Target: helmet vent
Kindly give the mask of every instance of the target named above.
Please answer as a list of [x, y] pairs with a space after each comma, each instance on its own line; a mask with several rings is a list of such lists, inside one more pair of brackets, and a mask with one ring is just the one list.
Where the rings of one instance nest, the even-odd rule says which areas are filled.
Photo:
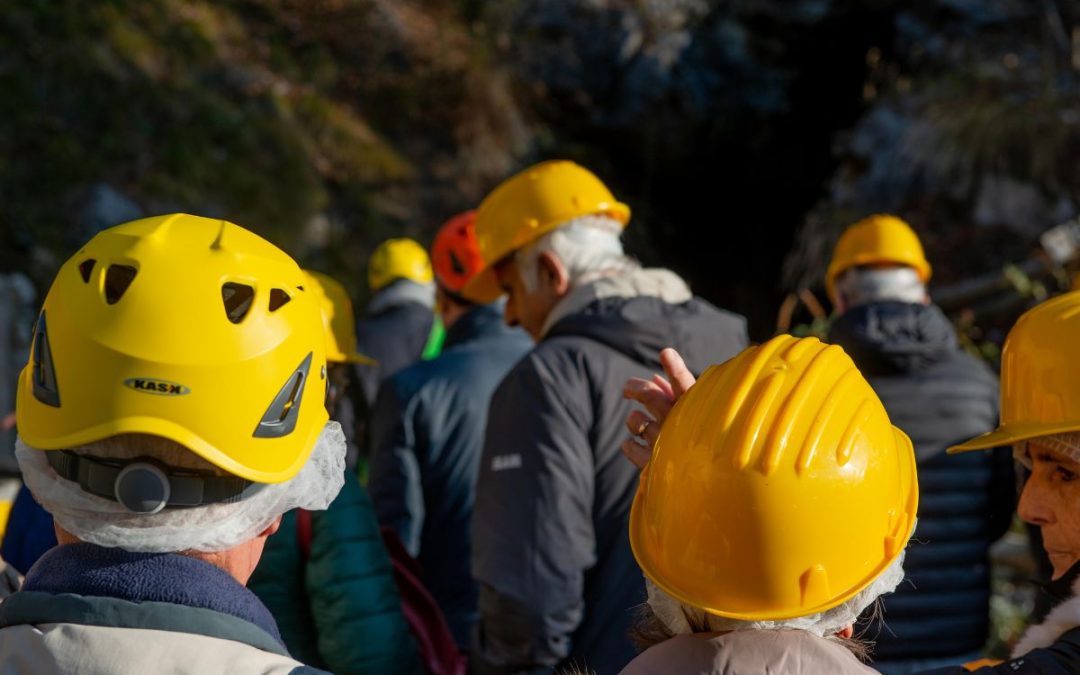
[[275, 288], [270, 291], [269, 304], [269, 311], [273, 312], [279, 309], [290, 301], [291, 297], [282, 289]]
[[137, 269], [131, 266], [114, 264], [109, 266], [106, 271], [105, 278], [105, 286], [104, 290], [106, 302], [111, 305], [117, 303], [125, 293], [134, 279], [137, 273]]
[[96, 259], [88, 259], [79, 264], [78, 269], [82, 279], [83, 279], [84, 283], [88, 283], [90, 278], [91, 273], [96, 263]]
[[274, 438], [286, 436], [294, 430], [296, 424], [303, 393], [303, 388], [309, 373], [313, 355], [309, 353], [284, 384], [267, 409], [255, 430], [253, 435], [258, 438]]
[[234, 324], [239, 324], [245, 317], [251, 308], [255, 293], [253, 286], [231, 282], [223, 284], [221, 291], [225, 310], [228, 320]]
[[60, 407], [60, 400], [54, 364], [49, 343], [46, 322], [46, 315], [42, 311], [35, 326], [31, 357], [33, 394], [41, 403], [54, 407]]

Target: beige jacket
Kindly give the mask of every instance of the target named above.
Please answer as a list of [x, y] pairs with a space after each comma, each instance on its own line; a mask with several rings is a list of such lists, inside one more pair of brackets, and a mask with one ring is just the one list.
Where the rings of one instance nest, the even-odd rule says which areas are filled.
[[863, 664], [845, 646], [800, 630], [746, 630], [722, 634], [711, 633], [676, 636], [646, 650], [621, 671], [621, 675], [875, 675], [877, 671]]

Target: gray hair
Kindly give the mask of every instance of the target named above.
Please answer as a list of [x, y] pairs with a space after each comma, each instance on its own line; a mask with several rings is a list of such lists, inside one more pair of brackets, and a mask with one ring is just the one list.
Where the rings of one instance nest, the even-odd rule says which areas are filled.
[[888, 301], [896, 301], [915, 304], [925, 302], [927, 295], [926, 288], [915, 269], [907, 266], [863, 269], [852, 268], [845, 272], [837, 281], [836, 287], [838, 293], [848, 308], [873, 302]]
[[573, 219], [517, 251], [515, 257], [523, 283], [527, 291], [534, 291], [538, 284], [538, 259], [541, 253], [549, 252], [557, 256], [565, 268], [572, 288], [598, 276], [638, 268], [638, 263], [625, 255], [620, 237], [624, 227], [622, 223], [608, 216], [589, 215]]
[[218, 476], [226, 476], [230, 474], [197, 455], [187, 448], [172, 440], [149, 434], [133, 433], [119, 435], [72, 449], [75, 454], [106, 459], [132, 459], [147, 457], [154, 459], [170, 467], [181, 469], [191, 469]]

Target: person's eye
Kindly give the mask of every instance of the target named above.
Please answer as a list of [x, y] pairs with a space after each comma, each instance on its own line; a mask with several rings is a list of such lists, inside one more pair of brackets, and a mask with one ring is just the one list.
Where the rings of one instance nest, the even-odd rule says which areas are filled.
[[1063, 467], [1060, 466], [1056, 468], [1055, 473], [1059, 480], [1063, 482], [1072, 482], [1078, 478], [1078, 474]]

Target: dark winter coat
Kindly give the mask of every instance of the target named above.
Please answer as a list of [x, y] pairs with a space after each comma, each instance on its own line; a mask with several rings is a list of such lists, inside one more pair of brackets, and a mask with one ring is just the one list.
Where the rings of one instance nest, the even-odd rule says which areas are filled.
[[296, 510], [286, 514], [279, 530], [267, 540], [263, 556], [248, 585], [273, 613], [291, 655], [309, 665], [326, 668], [339, 675], [376, 673], [414, 675], [423, 673], [414, 639], [405, 620], [390, 561], [382, 540], [368, 497], [353, 476], [347, 475], [344, 487], [326, 511], [311, 512], [310, 556], [305, 560], [299, 536]]
[[965, 654], [979, 650], [987, 640], [989, 628], [990, 566], [988, 547], [1009, 528], [1015, 501], [1013, 464], [1010, 449], [947, 455], [945, 448], [995, 428], [998, 418], [999, 382], [987, 366], [959, 348], [953, 326], [936, 306], [883, 301], [856, 307], [836, 319], [828, 338], [848, 352], [881, 399], [893, 424], [909, 434], [915, 447], [920, 488], [919, 521], [905, 558], [906, 581], [891, 595], [883, 597], [885, 628], [871, 627], [868, 637], [875, 640], [874, 661], [897, 661]]
[[20, 573], [25, 575], [32, 565], [47, 551], [57, 544], [52, 516], [36, 502], [28, 488], [24, 484], [20, 490], [10, 513], [0, 548], [0, 556]]
[[435, 360], [419, 362], [397, 373], [383, 384], [371, 415], [372, 449], [368, 487], [380, 523], [395, 530], [410, 554], [420, 561], [424, 583], [439, 604], [460, 647], [466, 650], [476, 615], [476, 587], [470, 571], [470, 527], [478, 468], [491, 394], [510, 368], [533, 346], [526, 333], [503, 325], [501, 304], [472, 307], [448, 329], [443, 353]]
[[368, 306], [367, 313], [357, 324], [358, 351], [378, 362], [377, 365], [357, 365], [356, 370], [368, 405], [373, 404], [381, 382], [403, 368], [419, 360], [431, 335], [435, 317], [430, 303], [421, 300], [420, 286], [411, 281], [402, 279], [379, 291]]
[[628, 512], [638, 484], [638, 470], [621, 454], [620, 443], [628, 437], [623, 421], [635, 406], [622, 395], [626, 379], [662, 372], [657, 355], [663, 347], [677, 347], [694, 373], [731, 357], [748, 344], [744, 318], [716, 308], [686, 291], [684, 300], [672, 303], [653, 296], [603, 297], [557, 320], [537, 346], [511, 370], [493, 395], [479, 478], [473, 524], [473, 570], [480, 586], [480, 622], [470, 659], [475, 673], [544, 672], [573, 662], [605, 675], [616, 673], [636, 654], [628, 637], [634, 607], [645, 601], [643, 577], [633, 557], [628, 540]]

